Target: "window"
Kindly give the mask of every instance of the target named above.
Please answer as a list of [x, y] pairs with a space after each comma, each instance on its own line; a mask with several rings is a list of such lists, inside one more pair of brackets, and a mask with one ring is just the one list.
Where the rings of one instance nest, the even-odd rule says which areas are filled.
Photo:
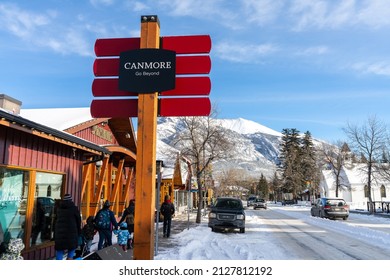
[[[7, 242], [12, 238], [22, 238], [24, 242], [28, 242], [31, 245], [40, 244], [53, 238], [55, 211], [55, 203], [56, 199], [60, 199], [64, 176], [61, 174], [57, 174], [41, 172], [36, 172], [35, 182], [30, 182], [33, 177], [30, 173], [34, 171], [14, 169], [0, 166], [0, 243]], [[28, 197], [29, 192], [35, 194], [34, 197]], [[29, 202], [28, 199], [34, 199], [33, 203]], [[25, 228], [25, 224], [30, 225], [30, 228]], [[30, 237], [30, 241], [25, 239]], [[28, 205], [31, 205], [29, 210]]]
[[364, 193], [365, 197], [369, 197], [368, 187], [366, 184], [364, 187]]
[[382, 185], [380, 189], [381, 196], [382, 198], [386, 197], [386, 189], [384, 185]]
[[24, 228], [26, 216], [26, 206], [29, 181], [29, 173], [26, 171], [10, 169], [4, 167], [0, 167], [0, 242], [7, 242], [12, 238], [24, 238]]
[[55, 218], [55, 202], [61, 198], [61, 191], [63, 179], [63, 175], [50, 173], [36, 172], [35, 192], [33, 214], [32, 218], [31, 239], [31, 245], [35, 245], [40, 244], [53, 238]]

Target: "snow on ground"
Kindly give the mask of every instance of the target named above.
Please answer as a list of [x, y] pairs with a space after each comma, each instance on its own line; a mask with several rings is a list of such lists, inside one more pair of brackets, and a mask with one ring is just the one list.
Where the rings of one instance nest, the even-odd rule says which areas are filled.
[[[178, 245], [168, 249], [164, 248], [155, 256], [155, 260], [284, 260], [295, 259], [292, 254], [283, 250], [283, 246], [278, 246], [278, 240], [275, 239], [272, 230], [262, 223], [260, 216], [251, 215], [248, 210], [246, 224], [247, 230], [245, 234], [229, 233], [214, 233], [207, 226], [207, 217], [204, 217], [200, 225], [172, 236], [176, 240], [172, 243]], [[330, 220], [309, 216], [310, 207], [294, 206], [288, 206], [284, 207], [270, 206], [270, 211], [283, 211], [284, 214], [297, 219], [305, 223], [329, 229], [330, 228], [342, 233], [352, 236], [360, 240], [370, 240], [370, 244], [390, 248], [390, 219], [351, 213], [349, 220], [358, 220], [354, 223], [347, 223], [341, 220]], [[383, 231], [375, 230], [375, 225], [382, 228], [389, 229], [388, 231]]]

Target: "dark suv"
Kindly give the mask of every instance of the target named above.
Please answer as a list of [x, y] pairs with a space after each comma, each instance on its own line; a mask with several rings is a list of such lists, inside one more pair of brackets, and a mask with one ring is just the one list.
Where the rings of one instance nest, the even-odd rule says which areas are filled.
[[245, 213], [243, 205], [241, 200], [237, 198], [225, 197], [219, 197], [211, 208], [209, 215], [208, 227], [209, 227], [214, 231], [217, 229], [223, 230], [226, 229], [239, 229], [241, 233], [245, 233]]
[[312, 204], [311, 211], [311, 216], [316, 216], [324, 218], [343, 218], [343, 221], [347, 219], [349, 215], [349, 207], [346, 203], [344, 199], [338, 198], [330, 198], [322, 197], [324, 198], [319, 198]]

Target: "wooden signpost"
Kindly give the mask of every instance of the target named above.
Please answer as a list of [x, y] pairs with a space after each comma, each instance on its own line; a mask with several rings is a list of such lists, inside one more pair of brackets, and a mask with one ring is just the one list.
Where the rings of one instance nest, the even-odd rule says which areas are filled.
[[[211, 49], [211, 40], [209, 35], [181, 36], [160, 37], [159, 19], [155, 14], [150, 16], [141, 16], [141, 38], [133, 38], [97, 39], [95, 45], [95, 53], [97, 57], [92, 68], [96, 78], [92, 84], [92, 93], [95, 98], [91, 104], [91, 115], [95, 118], [111, 117], [120, 118], [138, 117], [136, 175], [135, 198], [136, 202], [134, 236], [135, 241], [133, 255], [134, 260], [152, 260], [154, 255], [154, 232], [155, 206], [157, 117], [180, 116], [208, 116], [211, 111], [211, 105], [208, 96], [211, 89], [210, 77], [206, 76], [211, 71], [211, 61], [208, 54]], [[158, 80], [161, 73], [170, 79], [168, 84], [162, 80]], [[144, 88], [149, 90], [154, 92], [141, 92]], [[148, 60], [148, 53], [152, 53], [153, 57]], [[171, 70], [175, 71], [171, 79]], [[161, 61], [159, 57], [159, 48], [161, 53]], [[174, 51], [176, 56], [169, 55]], [[134, 88], [140, 90], [130, 90]]]

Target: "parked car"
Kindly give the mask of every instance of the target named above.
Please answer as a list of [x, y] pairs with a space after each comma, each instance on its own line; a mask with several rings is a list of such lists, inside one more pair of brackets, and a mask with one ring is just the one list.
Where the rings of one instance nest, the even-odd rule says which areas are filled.
[[250, 196], [247, 201], [247, 207], [248, 207], [252, 206], [254, 201], [256, 200], [256, 196]]
[[215, 204], [211, 208], [209, 215], [208, 227], [210, 227], [212, 231], [230, 229], [239, 229], [240, 233], [245, 233], [245, 213], [243, 205], [241, 200], [237, 198], [227, 197], [221, 197], [217, 198]]
[[267, 202], [263, 199], [256, 199], [253, 203], [253, 209], [255, 209], [255, 210], [259, 208], [267, 209]]
[[312, 216], [316, 216], [324, 218], [341, 218], [345, 221], [349, 216], [349, 207], [346, 203], [344, 199], [338, 198], [328, 198], [324, 197], [322, 198], [318, 198], [312, 205], [311, 210], [311, 214]]

